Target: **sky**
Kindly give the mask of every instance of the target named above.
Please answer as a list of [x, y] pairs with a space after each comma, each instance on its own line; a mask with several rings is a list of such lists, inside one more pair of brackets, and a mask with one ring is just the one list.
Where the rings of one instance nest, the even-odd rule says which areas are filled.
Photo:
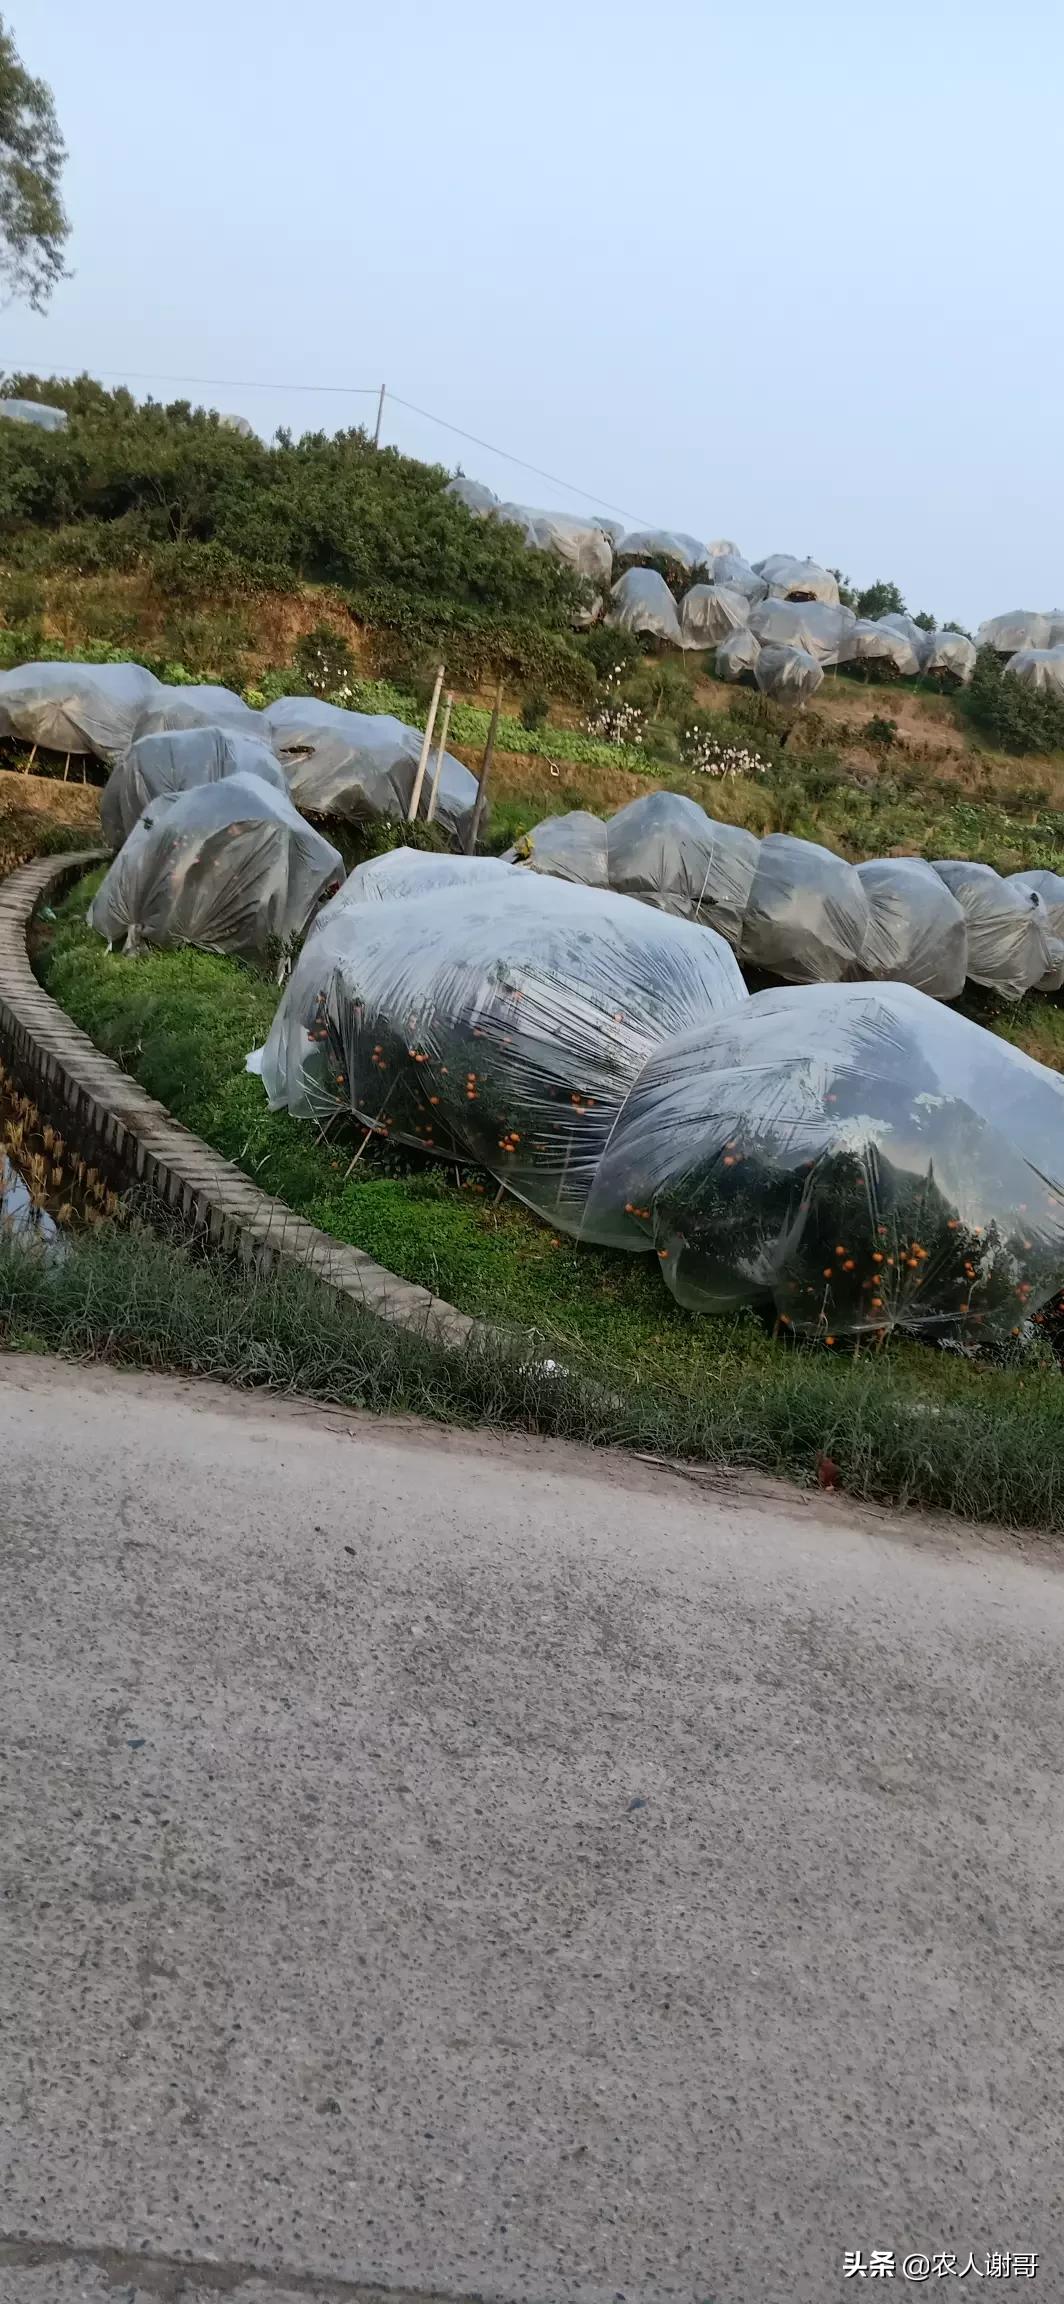
[[[43, 319], [17, 306], [0, 313], [0, 368], [126, 381], [139, 396], [184, 397], [245, 414], [263, 436], [373, 422], [385, 381], [384, 440], [484, 479], [504, 497], [568, 511], [616, 509], [636, 522], [736, 540], [749, 557], [806, 552], [862, 583], [893, 578], [910, 605], [971, 626], [1000, 609], [1064, 605], [1063, 299], [1060, 295], [1057, 169], [1064, 12], [1047, 4], [854, 6], [630, 0], [374, 0], [187, 0], [167, 11], [133, 0], [5, 0], [25, 65], [51, 82], [67, 147], [72, 271]], [[554, 474], [550, 482], [452, 433], [402, 401]]]

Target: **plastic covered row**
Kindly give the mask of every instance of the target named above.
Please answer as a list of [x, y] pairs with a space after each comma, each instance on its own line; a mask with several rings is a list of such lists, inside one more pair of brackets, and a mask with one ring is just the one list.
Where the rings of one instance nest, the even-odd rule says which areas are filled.
[[18, 398], [1, 398], [0, 403], [0, 417], [16, 422], [29, 424], [48, 431], [60, 431], [66, 429], [69, 421], [67, 410], [52, 405]]
[[749, 625], [751, 602], [742, 589], [714, 581], [689, 588], [680, 602], [679, 614], [681, 645], [689, 650], [714, 648], [732, 633]]
[[429, 1151], [474, 1160], [504, 1177], [512, 1192], [549, 1220], [579, 1233], [597, 1166], [631, 1089], [653, 1050], [748, 999], [735, 958], [722, 940], [680, 920], [648, 912], [611, 894], [510, 873], [503, 882], [483, 880], [347, 910], [306, 941], [263, 1049], [250, 1061], [262, 1076], [271, 1106], [320, 1120], [348, 1108], [367, 1129]]
[[830, 605], [839, 605], [839, 582], [832, 572], [809, 559], [800, 559], [788, 554], [774, 554], [754, 564], [756, 572], [767, 584], [769, 595], [779, 599], [810, 602], [817, 601]]
[[363, 1128], [438, 1156], [476, 1160], [546, 1220], [586, 1242], [654, 1256], [679, 1304], [710, 1315], [761, 1306], [799, 1334], [881, 1337], [892, 1331], [984, 1343], [1018, 1331], [1064, 1279], [1064, 1082], [1020, 1052], [906, 986], [814, 986], [745, 996], [726, 945], [682, 922], [642, 914], [605, 894], [531, 880], [516, 899], [495, 881], [428, 886], [427, 859], [412, 856], [363, 903], [334, 916], [305, 946], [264, 1046], [249, 1059], [273, 1106], [319, 1122], [347, 1109]]
[[101, 796], [100, 811], [104, 835], [113, 850], [118, 850], [152, 800], [236, 775], [254, 775], [287, 796], [286, 774], [267, 743], [237, 730], [216, 726], [191, 726], [137, 737], [113, 771]]
[[795, 645], [768, 645], [760, 642], [758, 655], [754, 665], [754, 680], [760, 692], [782, 705], [797, 708], [806, 703], [818, 690], [824, 679], [823, 663], [808, 649]]
[[448, 484], [444, 493], [455, 498], [476, 516], [484, 517], [494, 510], [500, 500], [491, 488], [463, 474], [457, 474]]
[[683, 644], [676, 604], [665, 580], [657, 570], [640, 566], [628, 569], [612, 587], [604, 621], [607, 626], [637, 635], [644, 635], [678, 647]]
[[718, 647], [715, 660], [715, 671], [718, 679], [731, 683], [755, 680], [761, 647], [756, 635], [747, 626], [733, 632]]
[[317, 935], [351, 909], [444, 890], [504, 882], [512, 886], [510, 866], [500, 858], [474, 855], [448, 855], [398, 848], [357, 866], [334, 896], [315, 913], [307, 936]]
[[574, 569], [576, 573], [601, 590], [610, 587], [613, 570], [613, 549], [609, 536], [592, 520], [580, 516], [545, 511], [513, 503], [495, 503], [490, 509], [490, 517], [496, 521], [517, 527], [529, 549], [548, 551]]
[[0, 674], [0, 736], [68, 754], [95, 755], [105, 761], [118, 759], [129, 745], [142, 714], [162, 693], [162, 684], [144, 667], [133, 662], [96, 665], [31, 661]]
[[345, 872], [339, 852], [301, 817], [288, 798], [257, 775], [234, 775], [175, 794], [159, 796], [145, 809], [111, 865], [89, 910], [89, 922], [110, 945], [134, 954], [147, 946], [164, 949], [188, 944], [263, 965], [302, 934], [316, 906], [340, 886]]
[[976, 636], [976, 647], [988, 646], [1000, 655], [1008, 657], [1025, 650], [1045, 650], [1064, 639], [1064, 619], [1056, 612], [1017, 610], [986, 619], [979, 627]]
[[267, 736], [262, 713], [249, 706], [238, 694], [223, 686], [205, 683], [186, 683], [172, 686], [157, 683], [157, 691], [136, 720], [131, 741], [157, 733], [204, 726], [227, 727], [261, 739]]
[[699, 538], [680, 532], [649, 529], [633, 529], [623, 534], [616, 547], [616, 557], [621, 561], [646, 562], [663, 559], [680, 571], [692, 571], [708, 566], [716, 551]]
[[620, 1248], [651, 1247], [676, 1301], [694, 1311], [716, 1315], [759, 1304], [794, 1331], [828, 1338], [907, 1334], [985, 1343], [1018, 1334], [1028, 1317], [1058, 1292], [1064, 1272], [1064, 1081], [1016, 1049], [906, 985], [816, 986], [768, 992], [650, 1057], [614, 1131], [588, 1200], [584, 1236]]
[[889, 677], [902, 678], [917, 678], [923, 667], [924, 650], [896, 625], [888, 625], [879, 620], [858, 619], [844, 640], [840, 661], [872, 668]]
[[1006, 674], [1036, 692], [1050, 695], [1059, 700], [1064, 699], [1064, 646], [1026, 647], [1019, 650], [1006, 662]]
[[771, 596], [750, 611], [750, 627], [763, 646], [799, 649], [812, 656], [824, 666], [835, 666], [844, 655], [858, 623], [853, 611], [838, 604], [816, 600], [797, 601]]
[[690, 798], [658, 791], [631, 801], [606, 822], [585, 813], [550, 818], [523, 838], [510, 855], [535, 871], [616, 889], [655, 907], [712, 927], [725, 937], [746, 967], [792, 982], [898, 979], [941, 1001], [956, 1000], [968, 980], [1014, 1002], [1032, 990], [1055, 990], [1064, 980], [1064, 879], [1052, 873], [1021, 873], [1005, 878], [983, 864], [901, 857], [851, 864], [819, 845], [779, 833], [760, 840], [741, 827], [716, 822]]
[[[288, 697], [276, 701], [260, 716], [268, 738], [287, 775], [292, 798], [306, 812], [358, 823], [378, 818], [404, 821], [410, 804], [423, 740], [422, 732], [387, 714], [364, 714], [343, 709], [318, 698]], [[445, 753], [438, 788], [436, 820], [454, 836], [463, 833], [476, 800], [477, 781], [459, 761]], [[422, 807], [427, 807], [430, 780], [436, 775], [435, 753], [426, 771]]]

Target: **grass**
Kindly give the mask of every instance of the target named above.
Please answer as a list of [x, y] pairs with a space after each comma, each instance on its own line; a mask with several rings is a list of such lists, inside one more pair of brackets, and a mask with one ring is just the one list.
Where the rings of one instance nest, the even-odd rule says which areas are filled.
[[1064, 1532], [1064, 1404], [1059, 1380], [1042, 1375], [1013, 1380], [1000, 1371], [964, 1383], [955, 1369], [932, 1403], [916, 1396], [888, 1357], [872, 1363], [779, 1352], [768, 1367], [737, 1355], [727, 1382], [681, 1391], [663, 1385], [622, 1387], [587, 1369], [559, 1377], [525, 1356], [472, 1346], [453, 1352], [383, 1324], [299, 1273], [264, 1278], [137, 1225], [73, 1238], [62, 1260], [0, 1241], [0, 1345], [157, 1371], [173, 1370], [353, 1407], [564, 1437], [594, 1446], [625, 1445], [663, 1458], [735, 1465], [808, 1480], [821, 1448], [836, 1460], [846, 1491], [856, 1498], [943, 1509], [1002, 1524]]
[[335, 1323], [347, 1310], [290, 1312], [287, 1293], [200, 1265], [167, 1244], [173, 1275], [144, 1241], [127, 1270], [123, 1245], [79, 1244], [60, 1275], [39, 1272], [8, 1305], [8, 1333], [36, 1335], [55, 1349], [120, 1349], [146, 1365], [187, 1367], [309, 1391], [313, 1395], [455, 1415], [812, 1477], [818, 1451], [833, 1456], [851, 1493], [899, 1503], [917, 1502], [1008, 1523], [1064, 1529], [1064, 1388], [1056, 1371], [1039, 1365], [989, 1366], [899, 1341], [873, 1359], [782, 1346], [754, 1316], [701, 1320], [674, 1306], [650, 1260], [582, 1249], [556, 1236], [470, 1169], [457, 1189], [452, 1171], [371, 1153], [346, 1177], [351, 1145], [323, 1145], [306, 1125], [267, 1112], [259, 1082], [243, 1072], [245, 1053], [264, 1037], [276, 1003], [275, 988], [233, 962], [190, 950], [129, 960], [108, 953], [83, 921], [90, 881], [71, 892], [36, 950], [40, 977], [78, 1023], [185, 1122], [301, 1214], [468, 1311], [535, 1334], [535, 1358], [561, 1361], [566, 1377], [546, 1376], [522, 1359], [444, 1354], [373, 1328], [372, 1353], [365, 1319], [340, 1348]]

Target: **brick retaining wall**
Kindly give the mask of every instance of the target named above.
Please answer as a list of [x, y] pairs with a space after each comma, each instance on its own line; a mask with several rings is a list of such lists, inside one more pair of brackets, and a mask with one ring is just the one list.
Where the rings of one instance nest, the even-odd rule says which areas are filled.
[[425, 1290], [388, 1272], [360, 1249], [340, 1244], [269, 1195], [177, 1121], [82, 1032], [36, 981], [27, 954], [27, 931], [37, 906], [103, 858], [98, 849], [36, 860], [15, 870], [0, 886], [0, 1049], [12, 1070], [73, 1148], [122, 1186], [139, 1185], [211, 1241], [262, 1262], [298, 1265], [382, 1318], [454, 1345], [496, 1333]]

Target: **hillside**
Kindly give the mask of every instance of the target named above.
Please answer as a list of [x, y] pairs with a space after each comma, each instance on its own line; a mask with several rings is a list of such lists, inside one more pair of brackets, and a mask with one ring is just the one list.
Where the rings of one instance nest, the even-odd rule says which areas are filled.
[[45, 654], [135, 656], [167, 677], [210, 679], [267, 696], [294, 689], [417, 719], [441, 656], [457, 700], [450, 747], [472, 767], [480, 760], [495, 677], [503, 678], [504, 706], [488, 840], [499, 847], [547, 814], [580, 807], [607, 813], [640, 791], [665, 785], [754, 830], [791, 830], [854, 857], [895, 852], [974, 855], [1003, 868], [1058, 861], [1064, 826], [1064, 709], [1005, 680], [989, 656], [966, 693], [832, 675], [798, 715], [714, 677], [713, 655], [655, 654], [623, 633], [573, 630], [587, 595], [576, 574], [547, 553], [527, 551], [516, 529], [476, 519], [446, 490], [447, 472], [372, 446], [360, 431], [264, 445], [223, 427], [209, 411], [137, 402], [84, 378], [62, 385], [25, 376], [6, 379], [6, 391], [63, 404], [71, 417], [64, 432], [0, 424], [0, 659], [7, 664]]

